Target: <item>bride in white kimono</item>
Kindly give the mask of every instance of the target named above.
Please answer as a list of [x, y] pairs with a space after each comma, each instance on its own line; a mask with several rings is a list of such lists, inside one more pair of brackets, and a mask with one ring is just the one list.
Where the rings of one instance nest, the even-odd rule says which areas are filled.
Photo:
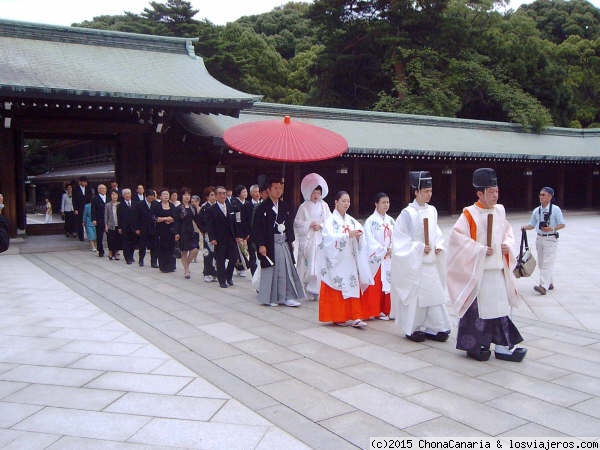
[[318, 248], [322, 241], [322, 229], [325, 221], [331, 214], [329, 207], [324, 200], [328, 193], [328, 186], [325, 180], [319, 175], [315, 173], [310, 173], [303, 178], [301, 185], [301, 191], [305, 201], [299, 206], [294, 223], [294, 232], [296, 237], [297, 251], [297, 271], [309, 299], [316, 300], [319, 294], [321, 279], [317, 256]]
[[[437, 222], [437, 209], [428, 203], [432, 195], [432, 179], [429, 171], [410, 172], [410, 185], [415, 195], [415, 200], [403, 209], [396, 221], [393, 233], [392, 274], [393, 279], [391, 293], [392, 308], [396, 319], [396, 324], [400, 326], [409, 340], [420, 342], [429, 339], [442, 342], [447, 340], [450, 333], [451, 323], [445, 305], [448, 299], [445, 280], [445, 262], [442, 234]], [[425, 219], [427, 219], [427, 239], [425, 235]]]
[[322, 280], [319, 299], [319, 322], [333, 322], [338, 325], [362, 328], [367, 324], [360, 319], [367, 317], [363, 305], [362, 293], [373, 282], [368, 263], [368, 250], [361, 224], [346, 212], [350, 205], [350, 197], [346, 191], [339, 191], [335, 197], [335, 208], [332, 214], [326, 221], [323, 228], [322, 251], [319, 252], [320, 256]]

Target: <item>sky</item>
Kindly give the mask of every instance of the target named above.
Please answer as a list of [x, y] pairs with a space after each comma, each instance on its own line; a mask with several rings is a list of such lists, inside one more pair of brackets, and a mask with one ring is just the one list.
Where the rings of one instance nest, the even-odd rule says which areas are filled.
[[[73, 23], [89, 20], [98, 15], [117, 15], [127, 11], [137, 14], [141, 13], [143, 9], [149, 6], [150, 0], [0, 0], [0, 18], [31, 22], [70, 26]], [[193, 7], [199, 10], [196, 19], [201, 20], [205, 18], [218, 25], [223, 25], [245, 15], [251, 15], [269, 12], [274, 8], [285, 4], [288, 0], [191, 0]], [[520, 4], [532, 2], [529, 0], [511, 0], [509, 7], [516, 10]], [[591, 0], [595, 6], [600, 7], [600, 0]], [[309, 3], [313, 0], [295, 0]], [[157, 0], [163, 4], [167, 0]]]

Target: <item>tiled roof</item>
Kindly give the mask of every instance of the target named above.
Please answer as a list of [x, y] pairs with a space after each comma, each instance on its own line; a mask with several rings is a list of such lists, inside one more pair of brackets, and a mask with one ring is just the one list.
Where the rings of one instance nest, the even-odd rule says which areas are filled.
[[153, 36], [92, 29], [34, 24], [4, 20], [0, 20], [0, 96], [30, 98], [35, 97], [66, 100], [80, 100], [160, 105], [184, 108], [191, 111], [248, 108], [261, 97], [230, 88], [212, 77], [207, 71], [202, 59], [194, 54], [192, 42], [198, 39]]
[[288, 114], [293, 119], [329, 129], [342, 135], [349, 143], [348, 155], [405, 156], [453, 157], [466, 158], [473, 157], [527, 160], [557, 160], [600, 161], [600, 129], [581, 130], [551, 127], [539, 133], [528, 132], [517, 124], [413, 115], [263, 103], [259, 103], [241, 113], [239, 118], [191, 114], [181, 115], [179, 121], [190, 132], [205, 136], [221, 137], [224, 130], [240, 123], [281, 118]]

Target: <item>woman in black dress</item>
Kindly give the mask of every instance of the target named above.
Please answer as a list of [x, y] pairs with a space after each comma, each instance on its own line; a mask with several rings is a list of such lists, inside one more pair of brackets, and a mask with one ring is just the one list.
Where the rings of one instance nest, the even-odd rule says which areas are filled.
[[177, 219], [178, 231], [180, 236], [181, 254], [181, 260], [184, 270], [184, 276], [187, 280], [191, 278], [189, 267], [191, 262], [196, 256], [199, 250], [199, 234], [195, 231], [194, 222], [198, 224], [198, 215], [195, 208], [191, 204], [191, 190], [188, 188], [182, 188], [181, 197], [182, 202], [178, 209]]
[[180, 239], [177, 233], [175, 221], [177, 209], [169, 200], [169, 192], [166, 188], [160, 191], [160, 203], [153, 203], [152, 207], [152, 215], [157, 224], [158, 246], [158, 258], [159, 268], [161, 272], [174, 272], [176, 267], [176, 259], [174, 255], [175, 243]]

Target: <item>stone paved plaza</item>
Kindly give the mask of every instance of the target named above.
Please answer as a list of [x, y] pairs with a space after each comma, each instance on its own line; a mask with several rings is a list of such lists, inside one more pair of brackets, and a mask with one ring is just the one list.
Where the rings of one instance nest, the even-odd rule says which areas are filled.
[[[499, 361], [475, 362], [455, 349], [454, 330], [448, 343], [413, 343], [402, 337], [393, 322], [370, 321], [364, 331], [318, 323], [316, 302], [306, 302], [299, 308], [271, 308], [259, 306], [248, 278], [234, 277], [235, 286], [227, 290], [202, 282], [201, 264], [192, 264], [192, 280], [184, 280], [181, 268], [174, 275], [96, 257], [82, 243], [59, 236], [28, 238], [0, 257], [0, 448], [29, 449], [326, 449], [367, 448], [370, 436], [600, 436], [600, 280], [598, 264], [600, 216], [597, 212], [565, 212], [567, 227], [561, 235], [554, 291], [543, 297], [532, 291], [537, 277], [517, 280], [524, 303], [512, 316], [525, 339], [528, 355], [522, 364]], [[528, 216], [520, 214], [509, 217], [516, 231]], [[442, 228], [447, 231], [455, 219], [442, 218]]]

